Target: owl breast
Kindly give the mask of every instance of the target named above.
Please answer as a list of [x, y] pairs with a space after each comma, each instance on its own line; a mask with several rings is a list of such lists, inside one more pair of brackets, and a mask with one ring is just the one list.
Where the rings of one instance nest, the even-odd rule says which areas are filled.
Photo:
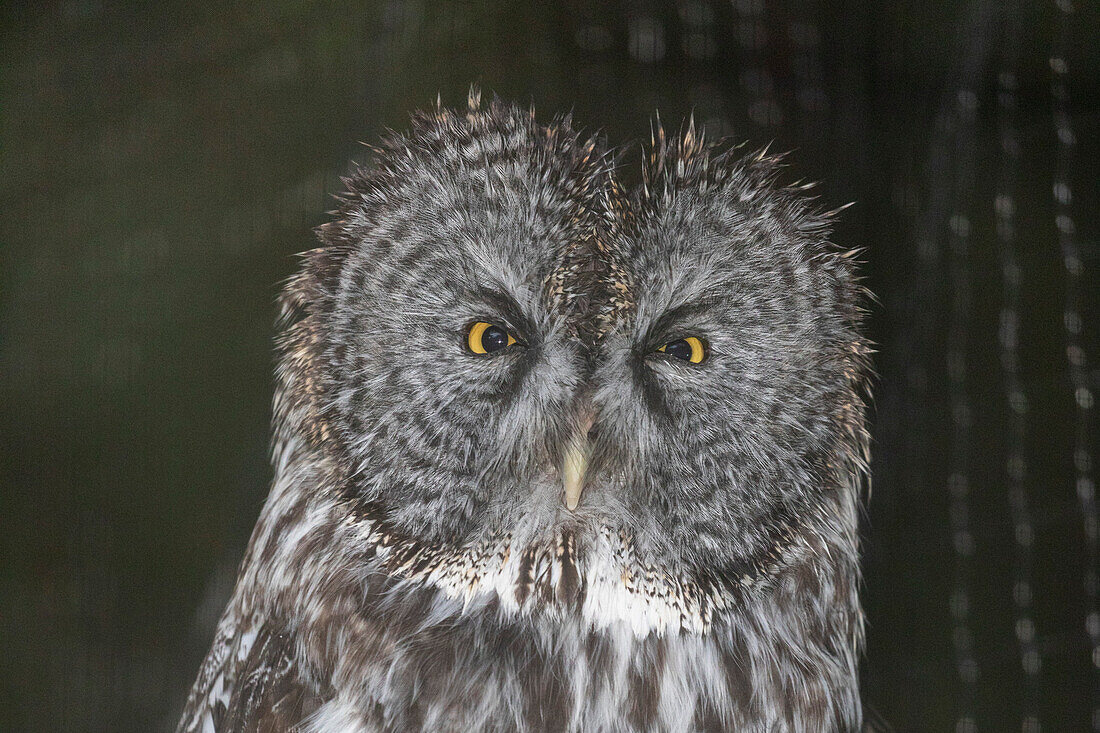
[[[561, 532], [555, 541], [526, 543], [511, 539], [448, 551], [403, 540], [368, 520], [346, 522], [340, 502], [334, 500], [327, 512], [313, 512], [269, 554], [262, 579], [279, 602], [304, 610], [294, 633], [302, 678], [318, 702], [303, 730], [332, 731], [500, 730], [505, 731], [798, 730], [791, 727], [789, 696], [806, 683], [779, 674], [788, 665], [816, 683], [803, 693], [819, 714], [839, 721], [856, 704], [854, 699], [825, 694], [852, 674], [849, 665], [836, 664], [835, 652], [806, 631], [810, 620], [788, 610], [807, 589], [777, 582], [765, 574], [744, 577], [744, 594], [640, 562], [626, 533], [605, 528], [588, 536]], [[326, 559], [315, 549], [326, 544], [364, 548], [359, 565]], [[292, 491], [277, 496], [267, 510], [288, 515], [298, 514]], [[791, 560], [814, 556], [807, 539], [789, 543]], [[767, 597], [750, 592], [774, 583]], [[725, 620], [736, 611], [739, 629]], [[239, 636], [255, 640], [254, 631]]]

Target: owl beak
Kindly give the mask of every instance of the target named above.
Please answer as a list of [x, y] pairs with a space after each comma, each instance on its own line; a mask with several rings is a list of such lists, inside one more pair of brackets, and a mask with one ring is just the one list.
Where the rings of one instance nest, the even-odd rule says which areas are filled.
[[594, 417], [588, 414], [580, 423], [570, 440], [563, 458], [562, 470], [565, 506], [570, 512], [575, 511], [579, 503], [584, 486], [585, 477], [591, 456], [591, 448], [588, 436], [594, 421]]

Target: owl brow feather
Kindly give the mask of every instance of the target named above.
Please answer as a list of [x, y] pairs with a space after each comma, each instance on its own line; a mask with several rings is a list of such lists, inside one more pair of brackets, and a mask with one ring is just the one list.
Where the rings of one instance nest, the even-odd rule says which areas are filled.
[[[674, 330], [677, 322], [686, 321], [705, 313], [718, 306], [724, 305], [727, 300], [715, 295], [706, 294], [691, 299], [663, 312], [646, 330], [640, 341], [647, 346], [656, 340], [660, 341], [662, 337], [666, 337], [669, 332]], [[656, 342], [654, 346], [660, 346]]]

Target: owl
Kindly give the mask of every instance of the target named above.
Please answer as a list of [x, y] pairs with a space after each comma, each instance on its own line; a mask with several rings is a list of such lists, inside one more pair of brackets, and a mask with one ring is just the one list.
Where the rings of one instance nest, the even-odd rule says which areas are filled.
[[465, 109], [436, 108], [414, 115], [409, 131], [386, 139], [370, 165], [351, 174], [334, 216], [282, 294], [273, 441], [274, 482], [251, 539], [233, 593], [187, 703], [178, 731], [848, 731], [861, 725], [858, 667], [862, 644], [857, 528], [868, 442], [864, 415], [868, 346], [861, 333], [864, 294], [851, 256], [828, 243], [830, 221], [799, 188], [777, 184], [778, 158], [706, 142], [690, 123], [676, 136], [656, 130], [636, 191], [627, 189], [602, 141], [576, 132], [567, 116], [542, 125], [530, 111], [474, 93]]

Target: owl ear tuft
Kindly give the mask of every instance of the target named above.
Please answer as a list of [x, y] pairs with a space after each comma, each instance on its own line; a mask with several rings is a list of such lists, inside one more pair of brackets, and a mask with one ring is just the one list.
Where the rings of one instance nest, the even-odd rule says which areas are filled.
[[480, 111], [481, 101], [481, 90], [479, 85], [475, 83], [472, 83], [469, 89], [467, 103], [468, 112], [472, 114]]
[[688, 119], [686, 129], [682, 137], [682, 148], [689, 149], [695, 146], [705, 147], [705, 128], [701, 134], [697, 134], [694, 116], [694, 112], [691, 112]]
[[650, 200], [667, 197], [674, 191], [690, 185], [698, 185], [705, 188], [711, 183], [712, 164], [712, 153], [718, 145], [708, 143], [704, 130], [697, 128], [693, 114], [681, 125], [679, 133], [668, 137], [658, 112], [651, 124], [651, 138], [648, 151], [643, 156], [643, 196]]

